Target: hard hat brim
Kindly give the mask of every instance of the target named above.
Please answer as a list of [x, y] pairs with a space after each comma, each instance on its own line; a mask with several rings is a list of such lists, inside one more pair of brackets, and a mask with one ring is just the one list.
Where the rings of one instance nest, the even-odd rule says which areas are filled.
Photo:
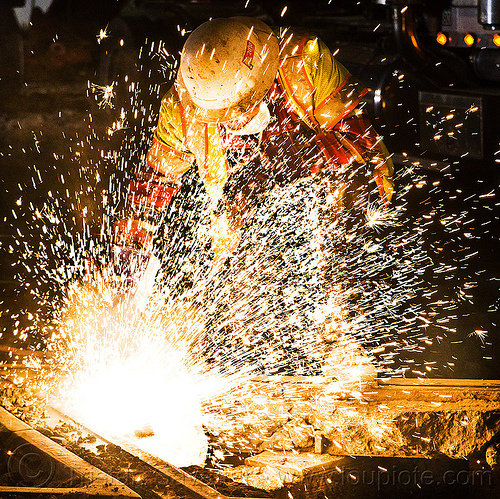
[[209, 123], [219, 122], [221, 123], [234, 120], [238, 118], [243, 114], [247, 113], [251, 109], [260, 104], [263, 98], [267, 93], [258, 98], [250, 105], [243, 108], [240, 106], [233, 106], [228, 108], [218, 109], [209, 109], [201, 107], [194, 102], [186, 88], [181, 74], [179, 71], [177, 77], [175, 85], [179, 98], [180, 102], [186, 113], [198, 121]]

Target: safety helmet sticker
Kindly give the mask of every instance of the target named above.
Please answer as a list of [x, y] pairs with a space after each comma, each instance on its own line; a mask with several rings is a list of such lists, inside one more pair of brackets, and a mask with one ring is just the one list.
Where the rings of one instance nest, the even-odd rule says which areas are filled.
[[247, 40], [246, 50], [242, 61], [248, 68], [252, 70], [253, 68], [253, 59], [255, 51], [255, 46], [251, 41]]

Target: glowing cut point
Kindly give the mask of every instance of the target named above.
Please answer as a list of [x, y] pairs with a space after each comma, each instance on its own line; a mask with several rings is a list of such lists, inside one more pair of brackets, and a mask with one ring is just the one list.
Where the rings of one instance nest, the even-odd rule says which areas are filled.
[[177, 466], [204, 465], [208, 443], [203, 428], [205, 422], [201, 406], [205, 400], [210, 400], [232, 385], [229, 379], [209, 370], [204, 362], [193, 357], [191, 346], [203, 333], [204, 318], [188, 305], [166, 305], [162, 300], [149, 304], [149, 308], [134, 315], [131, 299], [113, 307], [112, 292], [104, 284], [100, 289], [76, 285], [69, 290], [67, 309], [63, 323], [66, 338], [61, 360], [65, 374], [60, 377], [52, 404], [59, 406], [65, 413], [108, 438], [118, 437], [132, 442], [137, 446]]

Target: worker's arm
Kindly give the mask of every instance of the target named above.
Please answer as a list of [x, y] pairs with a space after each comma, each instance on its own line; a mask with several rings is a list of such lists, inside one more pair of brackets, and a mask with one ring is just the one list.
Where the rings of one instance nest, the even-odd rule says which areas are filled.
[[318, 38], [310, 38], [304, 44], [302, 55], [305, 70], [308, 75], [313, 95], [313, 116], [322, 131], [318, 138], [328, 156], [342, 164], [347, 164], [352, 161], [371, 163], [380, 195], [385, 204], [389, 203], [393, 195], [394, 189], [392, 178], [394, 167], [389, 154], [381, 138], [374, 129], [367, 117], [358, 107], [367, 90], [340, 62], [335, 59], [326, 45]]
[[157, 222], [175, 194], [180, 188], [182, 175], [190, 168], [195, 158], [185, 147], [184, 142], [181, 112], [175, 91], [171, 88], [162, 100], [158, 124], [144, 164], [137, 169], [130, 183], [126, 202], [125, 217], [115, 223], [115, 237], [114, 260], [120, 274], [132, 274], [139, 276], [147, 263], [152, 249], [152, 241]]
[[172, 87], [162, 99], [158, 123], [154, 135], [152, 143], [148, 151], [145, 164], [139, 167], [130, 183], [127, 198], [126, 219], [116, 222], [116, 243], [143, 248], [148, 248], [151, 243], [151, 237], [160, 214], [169, 204], [172, 198], [180, 187], [183, 174], [191, 167], [195, 157], [185, 148], [180, 105], [175, 91]]

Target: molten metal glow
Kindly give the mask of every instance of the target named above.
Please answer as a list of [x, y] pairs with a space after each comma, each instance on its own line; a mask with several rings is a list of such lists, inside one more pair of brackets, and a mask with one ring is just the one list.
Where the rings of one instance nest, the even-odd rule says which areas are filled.
[[127, 439], [145, 450], [178, 466], [204, 463], [207, 453], [207, 438], [204, 433], [202, 407], [203, 401], [215, 397], [223, 389], [228, 389], [232, 383], [230, 377], [221, 378], [219, 374], [210, 370], [203, 360], [193, 356], [195, 345], [203, 334], [204, 317], [188, 306], [168, 306], [163, 301], [151, 302], [147, 311], [134, 310], [134, 304], [127, 300], [115, 305], [108, 300], [114, 291], [98, 279], [103, 287], [74, 285], [69, 289], [67, 305], [62, 311], [60, 326], [60, 341], [56, 363], [59, 369], [57, 384], [52, 403], [79, 422], [108, 438], [115, 439]]

